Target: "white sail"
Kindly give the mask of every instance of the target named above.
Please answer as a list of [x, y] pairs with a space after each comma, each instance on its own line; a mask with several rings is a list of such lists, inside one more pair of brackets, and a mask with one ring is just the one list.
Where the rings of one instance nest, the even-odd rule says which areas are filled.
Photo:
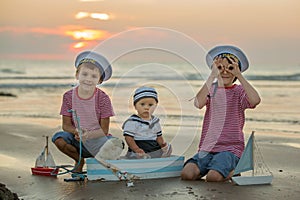
[[253, 165], [254, 167], [253, 160], [253, 141], [254, 133], [252, 133], [251, 136], [250, 136], [244, 151], [234, 171], [234, 175], [236, 175], [242, 172], [247, 172], [245, 171], [253, 170]]
[[35, 167], [45, 167], [46, 164], [45, 159], [45, 148], [37, 158], [35, 163]]
[[55, 162], [51, 153], [49, 152], [47, 156], [47, 158], [45, 164], [46, 167], [56, 167], [56, 166]]

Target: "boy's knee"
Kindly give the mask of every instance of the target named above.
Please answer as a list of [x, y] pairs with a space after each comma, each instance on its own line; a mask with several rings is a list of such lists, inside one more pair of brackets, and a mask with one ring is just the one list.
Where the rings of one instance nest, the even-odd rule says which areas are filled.
[[206, 177], [206, 181], [211, 182], [220, 182], [225, 180], [223, 176], [217, 171], [213, 170], [210, 170], [207, 175]]
[[194, 177], [192, 173], [187, 173], [183, 171], [181, 173], [181, 179], [184, 180], [194, 180]]
[[54, 143], [56, 146], [57, 147], [60, 149], [64, 149], [67, 145], [66, 141], [62, 138], [57, 138], [54, 142]]
[[194, 180], [198, 179], [200, 175], [200, 171], [197, 165], [193, 163], [188, 163], [183, 169], [181, 173], [181, 179], [184, 180]]

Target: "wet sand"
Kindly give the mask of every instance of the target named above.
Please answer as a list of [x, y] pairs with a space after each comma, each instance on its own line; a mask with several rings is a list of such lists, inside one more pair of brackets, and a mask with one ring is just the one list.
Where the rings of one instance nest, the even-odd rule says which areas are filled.
[[[65, 182], [62, 180], [70, 175], [63, 175], [56, 178], [36, 176], [31, 175], [30, 168], [34, 166], [35, 160], [39, 154], [44, 145], [44, 139], [42, 136], [50, 133], [54, 130], [44, 122], [26, 121], [13, 123], [8, 119], [2, 119], [0, 126], [1, 137], [0, 146], [0, 182], [5, 184], [11, 191], [17, 193], [20, 199], [85, 199], [89, 200], [96, 199], [190, 199], [289, 199], [299, 199], [300, 195], [300, 162], [299, 151], [300, 137], [296, 135], [275, 135], [269, 134], [261, 135], [257, 134], [256, 138], [261, 151], [264, 157], [264, 161], [268, 165], [274, 176], [272, 185], [248, 186], [236, 186], [229, 182], [223, 183], [208, 183], [204, 181], [183, 181], [179, 178], [172, 178], [152, 180], [141, 180], [135, 181], [135, 187], [127, 187], [125, 182], [101, 182], [97, 181], [73, 182]], [[72, 164], [71, 160], [63, 155], [50, 143], [50, 150], [54, 157], [57, 164]], [[194, 153], [194, 149], [192, 148], [185, 152], [186, 159]]]

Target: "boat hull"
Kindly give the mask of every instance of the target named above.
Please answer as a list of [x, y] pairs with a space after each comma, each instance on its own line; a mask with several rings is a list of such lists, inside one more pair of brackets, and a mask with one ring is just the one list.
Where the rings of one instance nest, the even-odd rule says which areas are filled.
[[[184, 156], [170, 156], [172, 157], [164, 158], [140, 159], [131, 159], [109, 160], [105, 160], [109, 163], [119, 168], [122, 172], [126, 172], [134, 175], [140, 179], [155, 179], [160, 178], [179, 177], [181, 173], [183, 167], [184, 161]], [[119, 178], [113, 174], [110, 170], [101, 165], [96, 159], [92, 158], [86, 159], [87, 171], [87, 176], [88, 180], [92, 180], [115, 181], [119, 181]]]
[[54, 168], [38, 167], [33, 167], [35, 168], [31, 168], [32, 174], [34, 175], [47, 176], [56, 177], [59, 171], [59, 169], [58, 168]]
[[258, 185], [267, 184], [271, 184], [273, 177], [273, 176], [269, 175], [271, 176], [242, 176], [232, 177], [233, 182], [237, 185]]

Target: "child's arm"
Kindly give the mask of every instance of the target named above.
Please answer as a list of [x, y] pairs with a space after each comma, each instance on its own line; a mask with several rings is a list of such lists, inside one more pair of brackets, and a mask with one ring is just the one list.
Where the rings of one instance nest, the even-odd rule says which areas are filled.
[[214, 80], [215, 79], [214, 76], [210, 75], [207, 80], [201, 88], [197, 94], [194, 101], [194, 106], [200, 109], [204, 107], [206, 105], [208, 94], [209, 96], [209, 88], [211, 87]]
[[100, 126], [102, 129], [104, 134], [107, 135], [109, 132], [110, 118], [108, 117], [106, 118], [101, 118], [100, 121]]
[[125, 134], [125, 140], [130, 149], [136, 153], [140, 154], [144, 154], [146, 153], [142, 150], [144, 149], [139, 148], [135, 142], [133, 137], [129, 136], [126, 136]]
[[231, 58], [227, 58], [232, 62], [233, 69], [231, 72], [239, 81], [242, 85], [244, 89], [246, 94], [247, 94], [248, 100], [251, 106], [255, 107], [255, 106], [259, 104], [261, 100], [259, 95], [257, 91], [255, 89], [243, 76], [238, 67], [237, 61]]
[[62, 129], [67, 132], [71, 133], [76, 136], [78, 136], [78, 134], [79, 134], [77, 129], [76, 128], [72, 123], [72, 118], [69, 116], [62, 116]]
[[160, 147], [162, 148], [166, 146], [167, 144], [164, 140], [162, 136], [158, 136], [156, 140]]
[[246, 94], [247, 94], [248, 100], [251, 106], [255, 107], [255, 106], [259, 104], [261, 100], [259, 95], [258, 93], [252, 85], [245, 79], [241, 73], [236, 76], [239, 81], [242, 85], [244, 89]]
[[207, 98], [209, 94], [209, 91], [214, 81], [219, 75], [219, 71], [217, 67], [222, 64], [220, 63], [221, 61], [223, 59], [218, 57], [214, 59], [212, 67], [211, 73], [206, 81], [197, 94], [194, 101], [194, 106], [200, 109], [204, 107], [205, 106], [207, 102]]

